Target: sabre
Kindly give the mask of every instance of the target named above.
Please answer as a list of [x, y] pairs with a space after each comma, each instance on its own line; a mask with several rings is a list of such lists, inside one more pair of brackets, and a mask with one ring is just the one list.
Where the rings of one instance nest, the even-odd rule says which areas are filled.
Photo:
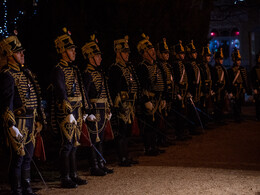
[[197, 110], [209, 119], [212, 120], [214, 119], [212, 118], [206, 113], [200, 109], [196, 107]]
[[[94, 145], [94, 144], [91, 143], [91, 147], [93, 147], [100, 157], [101, 157], [105, 164], [106, 164], [106, 161], [102, 155]], [[82, 134], [87, 138], [89, 137], [84, 133], [81, 131]]]
[[35, 167], [37, 172], [38, 172], [39, 175], [41, 179], [44, 184], [46, 189], [48, 188], [48, 187], [43, 177], [42, 176], [42, 175], [39, 170], [37, 166], [36, 165], [36, 164], [33, 159], [32, 157], [26, 148], [25, 146], [24, 148], [28, 154], [31, 159], [31, 160]]
[[194, 122], [190, 120], [182, 114], [177, 111], [174, 109], [171, 110], [173, 111], [178, 115], [180, 116], [192, 125], [196, 125], [195, 124]]
[[192, 97], [189, 97], [190, 100], [193, 106], [195, 111], [200, 123], [202, 129], [204, 130], [204, 128], [201, 120], [198, 112], [194, 103], [192, 99]]
[[157, 132], [158, 133], [162, 135], [168, 139], [171, 140], [173, 139], [169, 138], [169, 136], [168, 136], [160, 131], [159, 131], [151, 125], [143, 120], [138, 118], [138, 120], [139, 120], [146, 125]]

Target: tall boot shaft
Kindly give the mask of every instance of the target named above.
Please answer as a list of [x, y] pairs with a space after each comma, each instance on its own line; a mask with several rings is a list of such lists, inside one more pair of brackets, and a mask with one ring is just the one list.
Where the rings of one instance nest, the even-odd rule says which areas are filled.
[[22, 170], [22, 183], [23, 195], [36, 195], [36, 193], [34, 193], [31, 187], [31, 180], [30, 173], [30, 169], [26, 169], [28, 170]]

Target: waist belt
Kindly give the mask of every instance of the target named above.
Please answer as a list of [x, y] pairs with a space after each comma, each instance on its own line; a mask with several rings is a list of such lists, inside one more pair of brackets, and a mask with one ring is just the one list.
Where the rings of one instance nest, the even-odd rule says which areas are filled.
[[78, 97], [68, 97], [68, 101], [73, 102], [77, 102], [82, 100], [82, 97], [80, 96]]
[[14, 111], [14, 113], [16, 118], [33, 118], [36, 112], [36, 109], [21, 108]]
[[89, 102], [94, 103], [107, 103], [107, 101], [108, 103], [107, 98], [103, 98], [97, 99], [99, 98], [94, 98], [89, 100], [91, 101]]

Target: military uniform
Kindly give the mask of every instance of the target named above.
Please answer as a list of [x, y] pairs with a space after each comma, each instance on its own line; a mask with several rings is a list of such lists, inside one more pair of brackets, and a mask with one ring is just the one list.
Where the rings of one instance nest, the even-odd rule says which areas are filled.
[[180, 40], [179, 44], [174, 45], [173, 48], [173, 56], [174, 60], [173, 65], [173, 72], [175, 92], [176, 94], [174, 105], [172, 109], [176, 117], [175, 116], [176, 126], [176, 135], [178, 140], [185, 140], [189, 138], [190, 138], [189, 133], [185, 128], [185, 124], [187, 124], [187, 120], [184, 118], [187, 113], [186, 110], [187, 101], [188, 85], [188, 78], [186, 68], [183, 61], [185, 61], [179, 56], [183, 54], [183, 58], [184, 58], [185, 53], [184, 48], [181, 41]]
[[[73, 62], [68, 55], [67, 50], [76, 47], [73, 42], [70, 36], [70, 32], [65, 28], [63, 28], [60, 36], [55, 39], [55, 45], [58, 53], [61, 54], [65, 52], [68, 57], [66, 61], [63, 57], [55, 67], [52, 74], [52, 82], [55, 102], [55, 108], [56, 114], [55, 118], [60, 130], [62, 138], [62, 143], [60, 152], [61, 174], [61, 183], [62, 187], [67, 188], [74, 188], [78, 185], [86, 184], [86, 180], [79, 178], [77, 174], [76, 160], [76, 156], [77, 146], [79, 146], [79, 140], [81, 132], [83, 115], [82, 110], [87, 107], [86, 99], [81, 81], [81, 76], [77, 67]], [[72, 62], [67, 62], [70, 60]]]
[[[36, 130], [35, 122], [40, 121], [43, 125], [45, 122], [45, 116], [41, 104], [40, 89], [34, 76], [29, 69], [22, 64], [14, 57], [14, 53], [23, 51], [23, 49], [20, 42], [16, 36], [12, 35], [4, 39], [0, 42], [0, 51], [7, 59], [7, 63], [3, 68], [0, 75], [1, 86], [0, 87], [0, 93], [1, 111], [4, 133], [6, 139], [8, 144], [11, 148], [11, 161], [9, 171], [9, 176], [11, 187], [11, 194], [34, 194], [30, 185], [30, 166], [34, 150]], [[9, 58], [14, 58], [13, 62], [8, 61]], [[12, 130], [16, 129], [16, 135], [14, 135]]]
[[216, 122], [221, 123], [223, 123], [223, 117], [225, 106], [226, 95], [229, 90], [229, 78], [226, 70], [224, 66], [215, 60], [219, 59], [223, 59], [223, 55], [222, 48], [221, 48], [216, 52], [214, 53], [215, 65], [212, 69], [212, 80], [214, 84], [212, 87], [214, 92], [217, 94], [215, 94], [214, 103], [214, 113], [216, 121]]
[[256, 67], [255, 65], [251, 71], [251, 77], [252, 87], [254, 92], [254, 96], [256, 112], [256, 118], [259, 122], [260, 118], [260, 58], [259, 60], [260, 53], [258, 53], [256, 60], [257, 62]]
[[[190, 120], [195, 122], [198, 127], [200, 124], [200, 120], [201, 120], [198, 112], [194, 106], [194, 105], [199, 108], [201, 108], [201, 99], [202, 89], [204, 85], [204, 81], [202, 71], [197, 63], [197, 58], [198, 57], [194, 57], [194, 53], [197, 56], [197, 51], [194, 45], [193, 40], [187, 45], [186, 46], [186, 54], [187, 60], [186, 67], [188, 78], [188, 89], [191, 96], [189, 99], [187, 106], [188, 112], [188, 117]], [[191, 124], [189, 128], [191, 134], [201, 134], [202, 132], [201, 130], [194, 128], [196, 127], [192, 125]], [[196, 113], [197, 111], [198, 115]]]
[[[159, 117], [158, 113], [159, 107], [163, 104], [161, 103], [165, 97], [163, 96], [165, 91], [165, 87], [162, 72], [158, 64], [154, 58], [153, 63], [144, 58], [142, 62], [138, 65], [137, 72], [141, 87], [143, 91], [142, 100], [142, 106], [143, 116], [142, 120], [146, 122], [143, 125], [144, 133], [144, 137], [145, 153], [148, 155], [158, 155], [159, 151], [156, 145], [156, 133], [159, 121]], [[150, 49], [154, 48], [148, 37], [143, 34], [143, 39], [139, 42], [137, 47], [140, 54], [142, 55]]]
[[241, 108], [242, 104], [244, 101], [244, 95], [247, 90], [248, 93], [247, 74], [245, 68], [239, 65], [237, 65], [237, 61], [241, 61], [241, 58], [239, 50], [236, 48], [235, 48], [232, 54], [232, 59], [234, 63], [233, 65], [234, 66], [229, 69], [228, 68], [228, 73], [230, 81], [230, 88], [232, 95], [231, 99], [231, 103], [233, 115], [235, 121], [240, 122], [241, 120]]
[[[102, 144], [104, 140], [104, 131], [107, 121], [110, 120], [111, 115], [110, 112], [110, 98], [108, 89], [107, 82], [105, 75], [100, 66], [96, 64], [90, 64], [89, 62], [86, 66], [85, 70], [83, 74], [84, 85], [91, 105], [91, 113], [95, 115], [96, 121], [87, 121], [87, 124], [92, 144], [98, 149], [101, 154], [103, 154]], [[105, 167], [104, 163], [101, 157], [98, 155], [93, 147], [91, 147], [91, 175], [102, 176], [108, 173], [113, 173], [113, 170]], [[85, 59], [92, 58], [94, 59], [94, 56], [100, 54], [101, 56], [101, 52], [98, 46], [94, 35], [92, 35], [90, 42], [86, 43], [82, 48], [82, 52]]]
[[202, 52], [202, 57], [203, 59], [201, 65], [201, 69], [203, 76], [204, 81], [204, 85], [202, 89], [203, 94], [202, 101], [203, 107], [206, 113], [210, 114], [210, 112], [208, 110], [209, 107], [211, 106], [212, 100], [211, 100], [214, 93], [212, 89], [212, 84], [213, 86], [212, 79], [212, 66], [206, 59], [207, 56], [212, 56], [209, 48], [209, 44], [205, 47], [203, 47]]
[[173, 100], [176, 95], [174, 89], [174, 84], [172, 67], [169, 63], [169, 49], [166, 40], [166, 38], [164, 38], [158, 43], [157, 44], [157, 48], [158, 64], [162, 72], [163, 79], [165, 88], [164, 93], [165, 98], [166, 102], [165, 108], [163, 109], [160, 108], [159, 112], [161, 116], [161, 124], [165, 123], [165, 125], [159, 127], [159, 129], [164, 133], [158, 135], [158, 144], [162, 146], [168, 146], [170, 142], [165, 138], [167, 137], [162, 135], [166, 135], [167, 123], [168, 125], [170, 124], [168, 120], [168, 115], [171, 111], [171, 107], [173, 106]]
[[[203, 112], [204, 112], [209, 116], [210, 116], [214, 113], [213, 109], [214, 93], [212, 89], [212, 84], [213, 86], [212, 79], [212, 68], [211, 63], [210, 65], [207, 59], [207, 58], [212, 56], [209, 48], [209, 44], [205, 47], [203, 47], [202, 52], [202, 62], [200, 66], [201, 71], [204, 85], [202, 87], [201, 92], [202, 90], [201, 104], [201, 108]], [[210, 118], [205, 116], [205, 114], [202, 118], [204, 122], [205, 126], [208, 123], [209, 119]]]
[[111, 93], [111, 97], [114, 103], [114, 108], [113, 106], [114, 113], [113, 113], [115, 124], [113, 128], [116, 133], [117, 148], [119, 157], [119, 166], [131, 166], [132, 161], [129, 159], [128, 152], [128, 138], [131, 134], [131, 129], [133, 121], [135, 117], [135, 106], [137, 101], [138, 91], [139, 82], [133, 65], [129, 62], [124, 60], [122, 56], [121, 52], [130, 53], [130, 49], [128, 43], [128, 36], [126, 36], [122, 39], [118, 39], [114, 41], [114, 50], [117, 55], [116, 62], [110, 67], [109, 74], [109, 88]]

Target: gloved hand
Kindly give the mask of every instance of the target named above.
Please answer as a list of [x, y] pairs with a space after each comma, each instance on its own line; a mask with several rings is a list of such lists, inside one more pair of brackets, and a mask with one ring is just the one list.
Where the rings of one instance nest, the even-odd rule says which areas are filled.
[[96, 121], [96, 119], [95, 115], [91, 114], [87, 117], [87, 120], [92, 122], [95, 121]]
[[85, 121], [87, 119], [88, 115], [89, 114], [83, 114], [83, 121]]
[[216, 94], [215, 93], [212, 89], [210, 92], [211, 97], [212, 96]]
[[112, 115], [111, 111], [108, 116], [108, 120], [110, 120], [112, 116]]
[[178, 100], [182, 100], [182, 98], [180, 94], [177, 94], [177, 96]]
[[161, 103], [161, 109], [164, 109], [166, 106], [166, 100], [162, 100]]
[[9, 129], [12, 136], [18, 138], [22, 138], [23, 136], [20, 132], [18, 128], [14, 126], [10, 127]]
[[153, 105], [151, 101], [145, 103], [145, 108], [151, 111], [152, 111], [153, 107]]
[[72, 115], [74, 114], [70, 114], [66, 116], [68, 117], [65, 118], [65, 121], [69, 123], [73, 123], [77, 124], [77, 122], [74, 116]]
[[39, 122], [36, 122], [35, 124], [36, 128], [35, 129], [37, 132], [38, 133], [43, 129], [43, 125]]
[[229, 99], [233, 98], [233, 94], [231, 93], [229, 93], [228, 96]]
[[193, 96], [189, 93], [187, 93], [187, 98], [192, 98]]

